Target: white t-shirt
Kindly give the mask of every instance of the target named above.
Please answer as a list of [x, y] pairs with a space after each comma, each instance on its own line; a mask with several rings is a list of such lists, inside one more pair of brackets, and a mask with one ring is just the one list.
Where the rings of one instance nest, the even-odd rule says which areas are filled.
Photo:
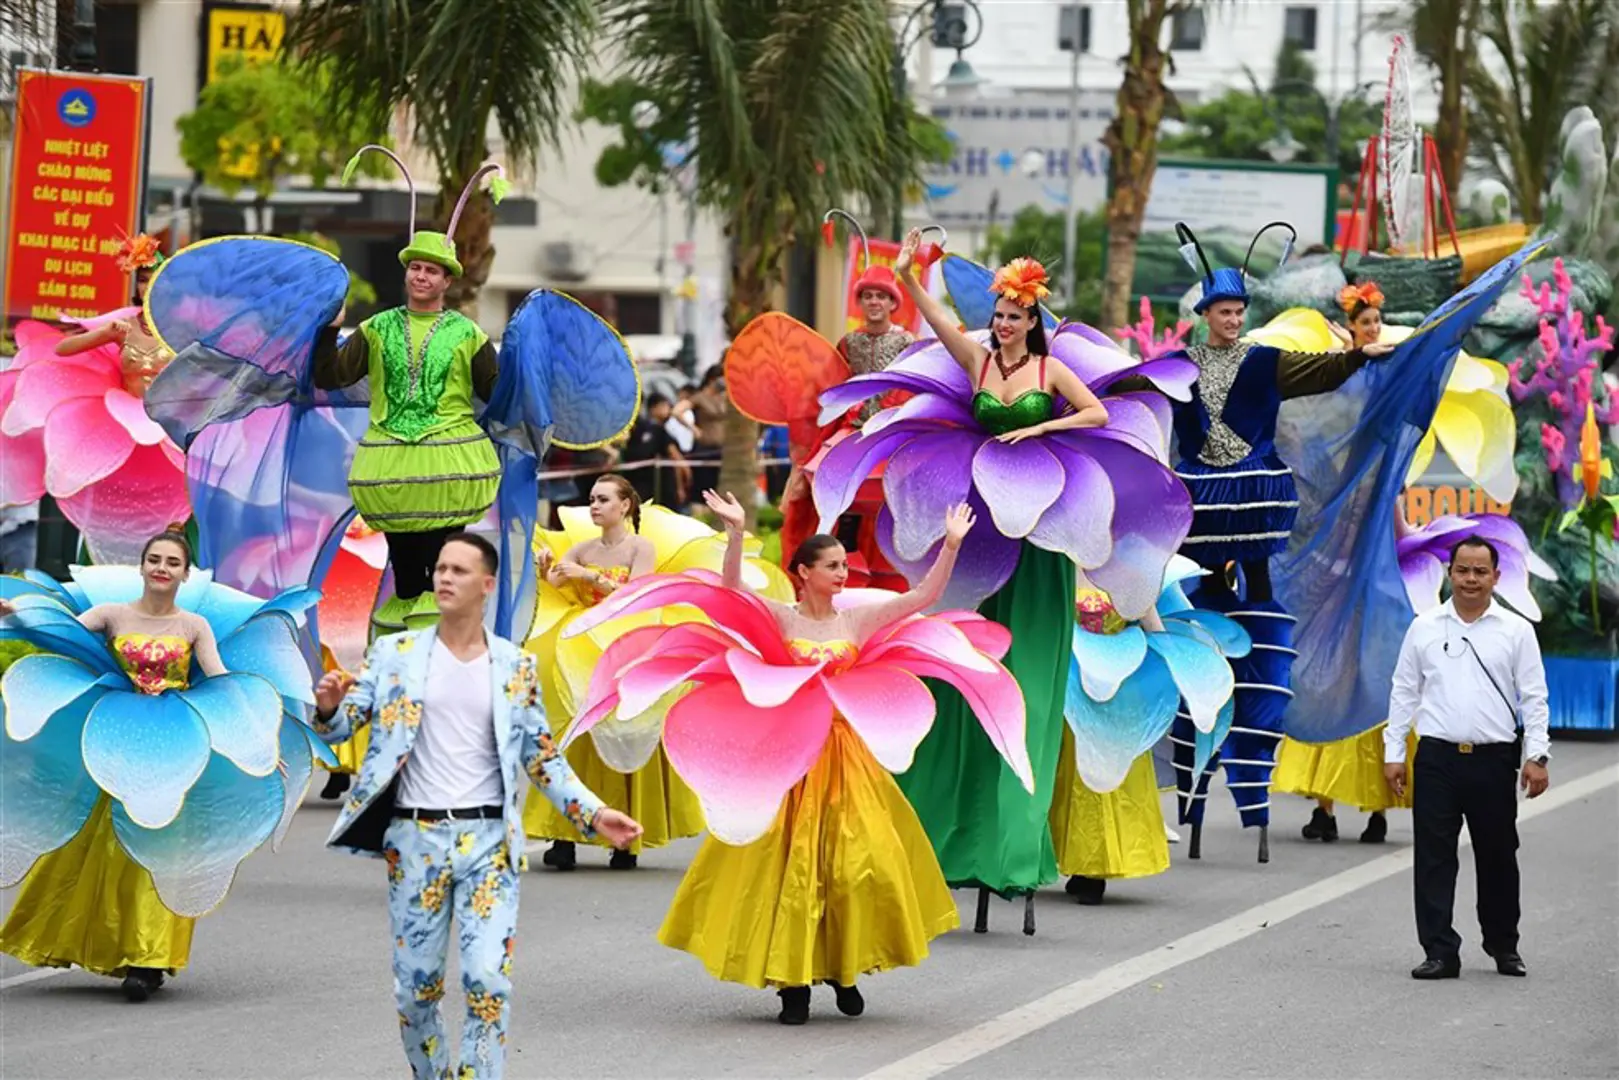
[[487, 651], [470, 662], [461, 662], [443, 643], [435, 641], [429, 661], [421, 723], [414, 746], [400, 777], [397, 805], [403, 808], [456, 809], [505, 805], [500, 762], [495, 740], [490, 658]]

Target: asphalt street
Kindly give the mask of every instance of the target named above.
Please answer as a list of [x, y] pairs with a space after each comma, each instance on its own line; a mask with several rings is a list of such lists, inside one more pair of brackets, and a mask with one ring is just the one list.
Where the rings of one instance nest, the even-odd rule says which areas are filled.
[[[532, 870], [524, 879], [508, 1077], [985, 1077], [1339, 1078], [1619, 1077], [1619, 742], [1557, 741], [1550, 793], [1520, 807], [1525, 979], [1500, 978], [1478, 950], [1470, 854], [1464, 851], [1457, 904], [1465, 970], [1459, 982], [1415, 983], [1407, 972], [1421, 958], [1412, 930], [1409, 814], [1393, 813], [1387, 845], [1359, 845], [1361, 814], [1339, 810], [1343, 840], [1328, 847], [1299, 838], [1310, 804], [1282, 796], [1273, 805], [1272, 862], [1255, 864], [1256, 833], [1243, 831], [1224, 791], [1212, 794], [1202, 860], [1190, 863], [1179, 844], [1167, 875], [1113, 885], [1102, 908], [1079, 908], [1056, 887], [1037, 897], [1038, 934], [1021, 934], [1021, 906], [995, 903], [989, 935], [961, 930], [936, 941], [924, 966], [866, 980], [867, 1014], [855, 1021], [836, 1014], [828, 991], [816, 991], [810, 1025], [792, 1030], [775, 1023], [775, 995], [712, 981], [692, 958], [659, 946], [654, 935], [696, 842], [646, 854], [637, 872], [608, 871], [605, 852], [583, 852], [577, 873]], [[407, 1076], [391, 997], [383, 864], [323, 849], [336, 809], [311, 795], [281, 851], [248, 860], [225, 907], [199, 923], [191, 967], [146, 1005], [126, 1005], [115, 983], [78, 972], [37, 972], [0, 957], [0, 1076], [7, 1078], [340, 1078], [358, 1080]], [[964, 926], [971, 926], [973, 896], [959, 894]]]

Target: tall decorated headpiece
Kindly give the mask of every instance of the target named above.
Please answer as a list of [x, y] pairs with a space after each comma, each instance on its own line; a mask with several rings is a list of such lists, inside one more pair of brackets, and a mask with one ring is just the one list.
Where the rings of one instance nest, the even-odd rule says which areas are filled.
[[855, 281], [853, 291], [856, 298], [865, 290], [876, 290], [882, 292], [898, 307], [901, 303], [901, 294], [895, 273], [890, 267], [873, 265], [870, 255], [869, 240], [864, 229], [858, 220], [846, 211], [834, 207], [823, 216], [822, 229], [823, 239], [829, 248], [835, 243], [835, 218], [842, 217], [860, 239], [862, 269]]
[[1381, 309], [1385, 301], [1384, 294], [1375, 282], [1365, 282], [1358, 285], [1346, 285], [1339, 293], [1337, 298], [1340, 307], [1352, 318], [1364, 307]]
[[1019, 257], [1010, 261], [995, 272], [989, 290], [999, 297], [1013, 301], [1023, 307], [1034, 308], [1043, 299], [1049, 295], [1049, 274], [1041, 263], [1031, 257]]
[[1275, 221], [1266, 224], [1255, 234], [1250, 243], [1241, 269], [1225, 267], [1216, 269], [1212, 268], [1198, 240], [1186, 224], [1178, 222], [1176, 228], [1177, 238], [1181, 241], [1179, 252], [1192, 270], [1202, 275], [1202, 293], [1194, 308], [1195, 313], [1201, 315], [1214, 303], [1227, 300], [1239, 301], [1246, 305], [1250, 300], [1246, 287], [1249, 263], [1259, 239], [1272, 228], [1285, 228], [1290, 235], [1284, 246], [1278, 267], [1286, 263], [1297, 240], [1296, 230], [1287, 222]]
[[125, 273], [135, 273], [141, 270], [155, 268], [165, 262], [158, 238], [144, 233], [139, 233], [133, 236], [126, 236], [115, 255], [118, 267]]
[[455, 229], [467, 201], [486, 175], [494, 173], [488, 189], [492, 198], [498, 205], [509, 187], [501, 166], [493, 162], [486, 162], [478, 169], [463, 188], [444, 232], [417, 231], [415, 214], [416, 192], [413, 178], [404, 162], [391, 149], [375, 144], [369, 144], [360, 148], [349, 160], [342, 175], [341, 183], [346, 186], [352, 179], [364, 154], [369, 152], [381, 153], [391, 160], [406, 180], [409, 196], [409, 226], [410, 242], [399, 254], [400, 265], [407, 267], [413, 261], [431, 262], [444, 268], [450, 275], [458, 277], [463, 273], [454, 242]]

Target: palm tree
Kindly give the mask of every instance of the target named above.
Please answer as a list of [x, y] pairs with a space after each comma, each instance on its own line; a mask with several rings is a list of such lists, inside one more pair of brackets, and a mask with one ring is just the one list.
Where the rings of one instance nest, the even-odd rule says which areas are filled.
[[1525, 221], [1536, 225], [1543, 220], [1542, 196], [1557, 166], [1563, 117], [1576, 105], [1589, 104], [1610, 134], [1619, 122], [1619, 14], [1612, 0], [1561, 0], [1540, 4], [1511, 0], [1481, 0], [1479, 34], [1489, 47], [1471, 66], [1467, 85], [1473, 102], [1468, 117], [1475, 161], [1507, 186]]
[[[504, 144], [508, 166], [519, 173], [531, 169], [540, 150], [556, 145], [560, 121], [569, 111], [563, 88], [577, 76], [591, 46], [596, 4], [589, 0], [306, 0], [291, 16], [286, 39], [288, 61], [305, 71], [326, 70], [331, 77], [333, 111], [362, 109], [378, 99], [388, 107], [409, 107], [416, 138], [436, 163], [441, 183], [434, 219], [445, 222], [460, 191], [488, 155], [493, 121]], [[475, 312], [478, 291], [487, 278], [495, 253], [490, 239], [494, 216], [491, 200], [481, 197], [470, 200], [458, 227], [457, 250], [465, 271], [450, 297], [463, 311]]]
[[[606, 0], [602, 13], [622, 52], [622, 79], [586, 90], [586, 100], [636, 98], [656, 104], [659, 121], [645, 134], [624, 123], [625, 144], [605, 153], [597, 174], [605, 180], [636, 178], [650, 184], [663, 167], [655, 152], [657, 140], [688, 138], [695, 149], [696, 199], [723, 216], [730, 250], [730, 286], [725, 321], [733, 337], [756, 314], [768, 310], [795, 241], [813, 233], [824, 210], [852, 199], [880, 206], [894, 189], [896, 179], [913, 180], [930, 145], [925, 126], [898, 118], [909, 117], [890, 80], [894, 37], [885, 0]], [[723, 490], [750, 493], [757, 479], [757, 425], [732, 409], [727, 424], [720, 482]]]
[[1101, 314], [1103, 326], [1125, 326], [1131, 322], [1130, 303], [1139, 237], [1158, 158], [1157, 147], [1159, 129], [1164, 116], [1178, 113], [1178, 104], [1165, 82], [1166, 73], [1173, 73], [1173, 59], [1162, 43], [1165, 23], [1177, 16], [1212, 6], [1199, 0], [1125, 0], [1129, 27], [1129, 53], [1121, 59], [1124, 75], [1116, 100], [1116, 110], [1102, 141], [1110, 152], [1110, 194], [1107, 206], [1108, 239]]

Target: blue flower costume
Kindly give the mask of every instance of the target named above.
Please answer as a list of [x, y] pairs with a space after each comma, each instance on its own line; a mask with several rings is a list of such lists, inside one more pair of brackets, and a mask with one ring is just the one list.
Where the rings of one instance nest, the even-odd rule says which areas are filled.
[[36, 966], [78, 966], [116, 977], [133, 968], [179, 970], [188, 960], [193, 920], [221, 904], [242, 861], [267, 841], [278, 846], [309, 784], [315, 757], [330, 763], [331, 755], [302, 720], [313, 701], [309, 668], [297, 644], [297, 631], [318, 593], [294, 590], [268, 602], [213, 583], [207, 571], [194, 570], [175, 598], [179, 609], [207, 621], [226, 673], [202, 676], [185, 641], [123, 634], [110, 643], [79, 620], [93, 609], [129, 604], [141, 595], [140, 573], [128, 567], [75, 567], [73, 581], [61, 586], [44, 575], [0, 579], [0, 593], [17, 611], [0, 623], [0, 640], [22, 640], [39, 651], [14, 661], [0, 681], [4, 734], [0, 743], [0, 888], [23, 883], [0, 937], [0, 949]]
[[1070, 875], [1069, 892], [1077, 896], [1089, 891], [1098, 901], [1105, 879], [1149, 876], [1167, 869], [1169, 861], [1151, 750], [1169, 731], [1178, 714], [1194, 724], [1200, 769], [1224, 738], [1232, 723], [1234, 679], [1228, 659], [1249, 653], [1249, 636], [1236, 622], [1220, 614], [1193, 609], [1179, 583], [1203, 573], [1191, 560], [1178, 556], [1170, 562], [1156, 611], [1163, 628], [1155, 632], [1124, 621], [1101, 590], [1080, 588], [1066, 699], [1064, 746], [1050, 821], [1061, 874]]

